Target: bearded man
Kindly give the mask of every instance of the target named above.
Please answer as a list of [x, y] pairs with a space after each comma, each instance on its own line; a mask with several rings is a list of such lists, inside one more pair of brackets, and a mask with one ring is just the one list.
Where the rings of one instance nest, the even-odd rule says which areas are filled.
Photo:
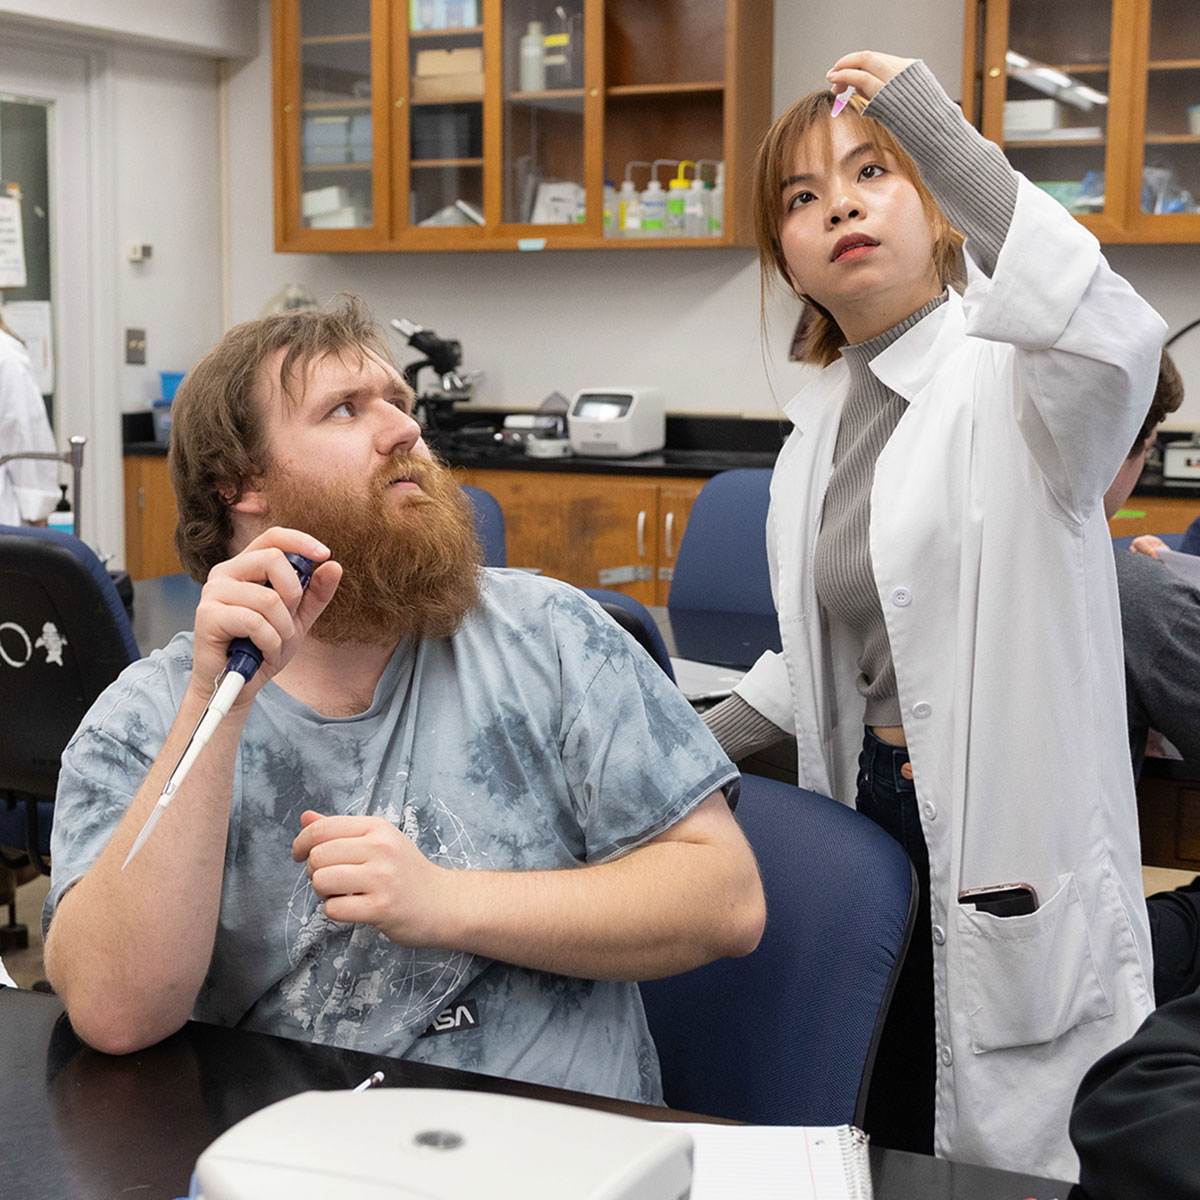
[[[576, 588], [521, 572], [482, 569], [468, 501], [423, 443], [407, 389], [363, 307], [348, 300], [335, 311], [282, 314], [236, 326], [185, 379], [174, 402], [169, 462], [180, 515], [175, 541], [190, 575], [205, 583], [192, 631], [127, 669], [94, 705], [63, 759], [52, 846], [54, 875], [45, 910], [47, 971], [82, 1039], [111, 1054], [133, 1051], [168, 1036], [189, 1018], [642, 1101], [660, 1100], [657, 1062], [634, 983], [754, 949], [765, 914], [754, 859], [727, 806], [738, 774], [653, 661]], [[237, 636], [253, 640], [264, 659], [203, 751], [146, 845], [123, 871], [122, 863], [184, 748]], [[319, 563], [304, 591], [284, 553], [301, 554]]]

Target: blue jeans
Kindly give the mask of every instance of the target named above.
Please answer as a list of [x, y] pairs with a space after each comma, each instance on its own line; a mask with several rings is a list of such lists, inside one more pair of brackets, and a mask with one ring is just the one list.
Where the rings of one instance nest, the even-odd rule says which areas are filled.
[[866, 728], [857, 784], [857, 809], [886, 831], [904, 847], [916, 871], [919, 893], [914, 929], [881, 1036], [869, 1091], [864, 1125], [874, 1141], [888, 1147], [929, 1154], [933, 1153], [934, 1095], [936, 1080], [932, 937], [930, 909], [929, 860], [917, 806], [915, 785], [901, 770], [909, 761], [907, 748], [883, 742]]

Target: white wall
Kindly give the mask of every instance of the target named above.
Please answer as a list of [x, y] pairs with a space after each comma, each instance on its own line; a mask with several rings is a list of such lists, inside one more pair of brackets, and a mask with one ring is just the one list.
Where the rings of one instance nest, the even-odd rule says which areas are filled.
[[[123, 350], [123, 329], [134, 327], [147, 330], [147, 365], [126, 365], [122, 353], [118, 360], [118, 391], [123, 412], [147, 408], [159, 394], [159, 370], [185, 370], [221, 336], [221, 203], [218, 168], [221, 156], [216, 62], [195, 56], [140, 47], [116, 49], [111, 66], [115, 119], [114, 159], [115, 221], [109, 238], [116, 278], [116, 318], [112, 326], [113, 343]], [[130, 242], [152, 245], [153, 255], [142, 263], [129, 263], [126, 251]]]

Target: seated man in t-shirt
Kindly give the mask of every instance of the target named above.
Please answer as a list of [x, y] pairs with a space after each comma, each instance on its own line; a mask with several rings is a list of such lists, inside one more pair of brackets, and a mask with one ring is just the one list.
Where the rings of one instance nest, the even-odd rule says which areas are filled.
[[[128, 1052], [168, 1036], [190, 1017], [313, 1041], [650, 1102], [661, 1099], [657, 1063], [635, 983], [755, 948], [765, 910], [754, 859], [728, 807], [739, 776], [665, 674], [577, 588], [520, 572], [481, 569], [469, 504], [445, 467], [432, 460], [411, 413], [413, 399], [364, 310], [352, 302], [333, 313], [296, 312], [238, 325], [185, 379], [174, 402], [169, 464], [180, 512], [176, 541], [184, 565], [204, 586], [193, 632], [128, 668], [94, 705], [64, 756], [52, 843], [53, 879], [45, 910], [47, 971], [80, 1037], [106, 1052]], [[251, 638], [264, 660], [208, 743], [143, 849], [122, 866], [212, 692], [232, 638]], [[305, 591], [283, 553], [301, 554], [319, 563]]]

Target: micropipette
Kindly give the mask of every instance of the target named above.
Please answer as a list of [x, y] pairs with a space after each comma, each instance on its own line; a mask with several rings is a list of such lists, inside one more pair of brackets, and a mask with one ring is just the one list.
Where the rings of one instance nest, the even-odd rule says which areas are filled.
[[[170, 775], [154, 808], [146, 820], [122, 866], [123, 871], [148, 839], [155, 826], [173, 799], [202, 749], [232, 705], [245, 683], [253, 677], [262, 662], [262, 652], [247, 638], [235, 638], [229, 645], [227, 665], [216, 680], [213, 696], [208, 702], [177, 763]], [[307, 587], [316, 565], [312, 560], [298, 554], [286, 553], [285, 557], [297, 573], [302, 589]]]
[[842, 111], [855, 93], [855, 87], [851, 85], [847, 87], [844, 91], [835, 96], [832, 106], [832, 117], [837, 117]]

